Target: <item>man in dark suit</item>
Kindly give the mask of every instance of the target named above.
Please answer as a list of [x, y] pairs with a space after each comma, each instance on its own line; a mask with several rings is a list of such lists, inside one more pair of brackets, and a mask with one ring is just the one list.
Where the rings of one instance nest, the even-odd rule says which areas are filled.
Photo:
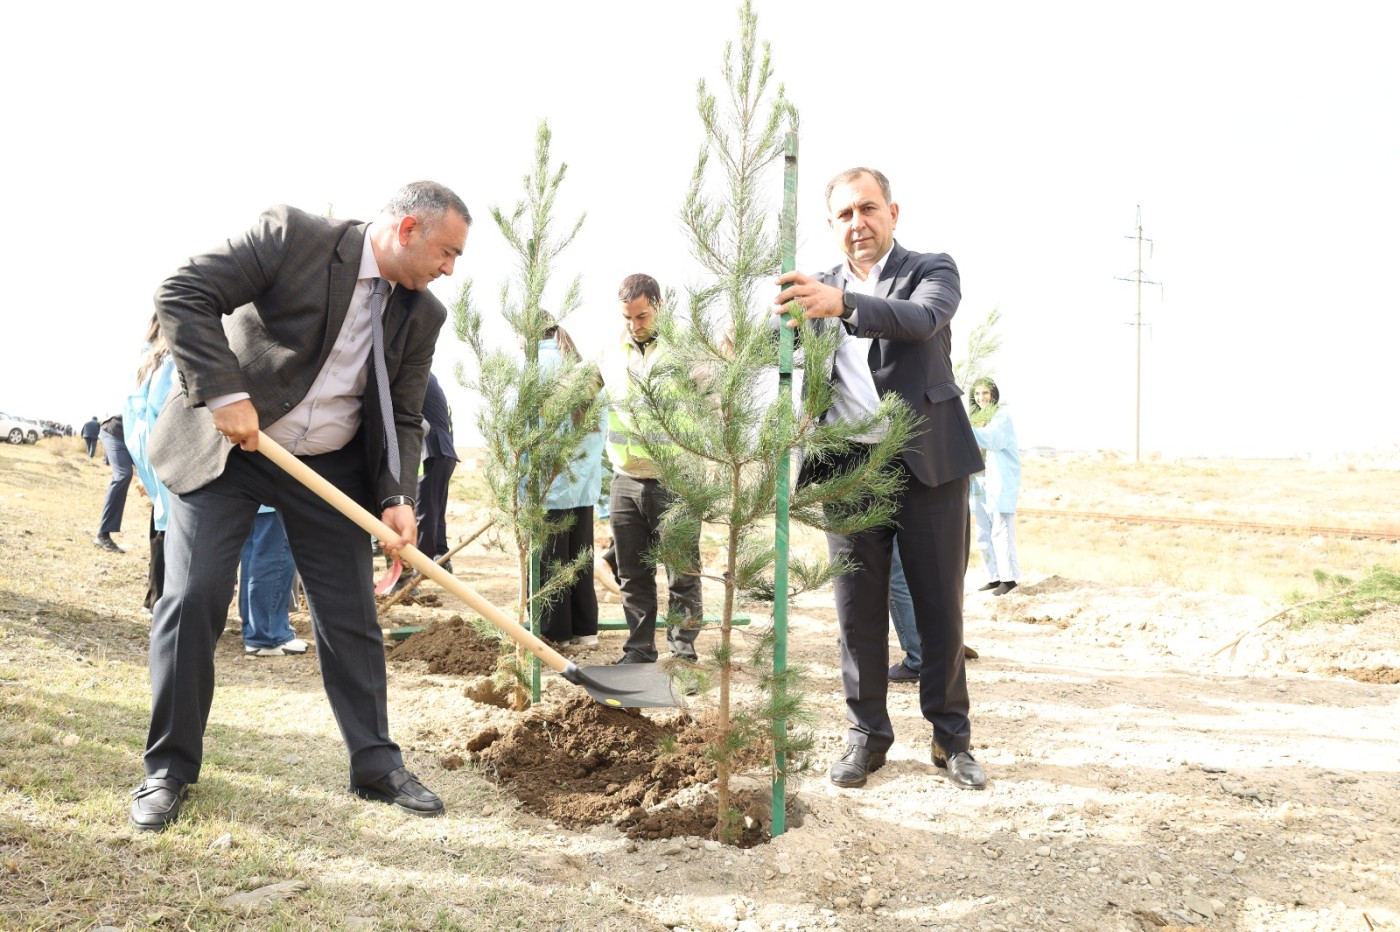
[[96, 445], [99, 437], [100, 429], [100, 423], [97, 417], [94, 416], [82, 426], [80, 434], [87, 447], [87, 453], [89, 460], [95, 456]]
[[[186, 263], [156, 290], [155, 309], [179, 372], [180, 391], [163, 410], [150, 439], [151, 461], [172, 495], [166, 542], [166, 590], [154, 609], [150, 653], [152, 712], [144, 760], [146, 778], [133, 795], [129, 821], [138, 829], [160, 831], [177, 819], [188, 787], [198, 781], [214, 685], [214, 646], [224, 630], [239, 553], [261, 503], [279, 509], [307, 593], [325, 689], [349, 753], [351, 791], [416, 814], [437, 815], [443, 804], [409, 772], [388, 732], [385, 659], [373, 592], [371, 549], [365, 532], [257, 452], [259, 428], [356, 501], [375, 511], [400, 536], [382, 544], [391, 556], [416, 539], [413, 495], [421, 440], [421, 408], [438, 333], [447, 316], [444, 306], [425, 289], [434, 278], [451, 272], [464, 247], [471, 216], [457, 194], [430, 181], [401, 188], [372, 223], [325, 219], [283, 205], [267, 210], [252, 228]], [[374, 317], [382, 312], [383, 374], [376, 370]], [[387, 385], [389, 419], [381, 414], [379, 383]]]
[[[963, 585], [969, 550], [968, 477], [984, 467], [952, 370], [950, 324], [961, 298], [958, 271], [949, 255], [911, 253], [892, 239], [900, 208], [891, 198], [888, 178], [873, 169], [855, 168], [838, 174], [826, 187], [829, 222], [847, 262], [815, 277], [792, 271], [780, 277], [779, 306], [797, 300], [807, 318], [828, 318], [843, 331], [833, 362], [834, 402], [824, 417], [853, 421], [873, 413], [880, 396], [895, 391], [917, 414], [911, 446], [895, 464], [904, 481], [894, 522], [853, 535], [828, 534], [830, 556], [849, 558], [858, 568], [834, 581], [849, 729], [846, 753], [830, 769], [830, 778], [837, 786], [863, 786], [868, 775], [883, 765], [895, 734], [887, 711], [889, 578], [893, 543], [898, 540], [923, 649], [919, 673], [921, 710], [933, 729], [931, 758], [958, 788], [983, 788], [986, 775], [969, 752], [971, 731], [963, 647]], [[864, 447], [858, 443], [847, 455], [861, 458]], [[858, 438], [873, 443], [878, 435]]]
[[[435, 375], [430, 373], [423, 405], [423, 416], [429, 427], [424, 443], [422, 474], [418, 481], [417, 521], [419, 526], [417, 548], [436, 559], [448, 553], [445, 513], [449, 495], [449, 483], [459, 459], [455, 451], [451, 413], [446, 396]], [[451, 573], [450, 561], [443, 565]]]

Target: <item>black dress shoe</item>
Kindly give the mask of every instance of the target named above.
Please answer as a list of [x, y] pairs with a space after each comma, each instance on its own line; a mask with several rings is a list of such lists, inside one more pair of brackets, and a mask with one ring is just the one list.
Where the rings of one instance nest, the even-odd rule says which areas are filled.
[[130, 793], [134, 798], [129, 811], [129, 823], [139, 831], [161, 831], [177, 820], [180, 814], [182, 801], [187, 794], [188, 786], [180, 780], [172, 778], [154, 778], [146, 777], [138, 788]]
[[364, 784], [351, 784], [350, 791], [361, 798], [387, 803], [415, 815], [424, 816], [436, 816], [443, 813], [444, 805], [438, 797], [420, 783], [415, 775], [402, 766], [377, 780]]
[[949, 782], [962, 789], [983, 789], [987, 783], [984, 770], [968, 751], [955, 752], [949, 757], [934, 743], [931, 749], [931, 760], [936, 767], [946, 769]]
[[842, 757], [829, 769], [829, 776], [832, 783], [841, 787], [860, 787], [865, 785], [868, 774], [877, 770], [886, 763], [886, 751], [871, 751], [861, 746], [849, 745]]
[[999, 580], [993, 580], [979, 587], [977, 591], [989, 591], [994, 590], [1001, 584]]
[[999, 584], [994, 591], [994, 596], [1001, 597], [1017, 587], [1017, 583], [1014, 581], [1004, 581]]
[[650, 660], [635, 652], [629, 651], [625, 651], [622, 657], [615, 661], [613, 665], [651, 664], [656, 662], [654, 659]]
[[120, 554], [126, 552], [107, 534], [98, 534], [93, 541], [94, 545], [109, 552]]
[[888, 679], [892, 682], [917, 682], [919, 678], [919, 672], [908, 667], [902, 660], [888, 668]]

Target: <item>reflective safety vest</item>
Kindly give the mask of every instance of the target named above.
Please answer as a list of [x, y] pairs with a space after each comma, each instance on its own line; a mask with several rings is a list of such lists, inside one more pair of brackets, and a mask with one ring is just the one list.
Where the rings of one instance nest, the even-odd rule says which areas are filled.
[[629, 336], [609, 348], [603, 354], [599, 368], [609, 403], [606, 445], [608, 456], [614, 470], [637, 479], [650, 479], [659, 477], [659, 470], [648, 452], [670, 444], [665, 436], [646, 436], [637, 429], [635, 419], [626, 408], [633, 395], [633, 379], [645, 378], [665, 355], [657, 340], [653, 340], [640, 350]]

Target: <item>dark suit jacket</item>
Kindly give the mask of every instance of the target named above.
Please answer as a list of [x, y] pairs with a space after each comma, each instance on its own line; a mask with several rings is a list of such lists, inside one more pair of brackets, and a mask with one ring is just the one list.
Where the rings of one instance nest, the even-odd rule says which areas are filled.
[[423, 416], [429, 426], [429, 431], [424, 442], [424, 454], [425, 458], [444, 457], [458, 460], [453, 441], [453, 431], [450, 411], [446, 396], [435, 375], [430, 374], [423, 403]]
[[[283, 416], [305, 397], [327, 358], [345, 319], [358, 274], [368, 223], [326, 219], [283, 205], [268, 209], [250, 229], [205, 254], [193, 257], [160, 286], [155, 295], [156, 312], [176, 363], [182, 395], [166, 405], [151, 436], [150, 453], [158, 475], [173, 493], [186, 493], [207, 485], [222, 473], [232, 447], [216, 431], [205, 400], [233, 392], [248, 392], [264, 427]], [[414, 495], [421, 444], [421, 408], [438, 333], [447, 316], [443, 305], [432, 294], [396, 287], [390, 297], [384, 316], [386, 368], [401, 459], [400, 476], [389, 475], [373, 378], [368, 379], [363, 413], [366, 465], [379, 501], [393, 495]]]
[[[984, 466], [952, 369], [950, 324], [960, 301], [959, 275], [953, 260], [945, 254], [925, 254], [910, 252], [895, 242], [873, 295], [856, 295], [855, 336], [875, 339], [870, 365], [878, 394], [894, 391], [921, 416], [911, 450], [903, 454], [910, 471], [921, 482], [930, 487], [981, 471]], [[821, 282], [841, 288], [844, 281], [841, 265], [816, 276]]]

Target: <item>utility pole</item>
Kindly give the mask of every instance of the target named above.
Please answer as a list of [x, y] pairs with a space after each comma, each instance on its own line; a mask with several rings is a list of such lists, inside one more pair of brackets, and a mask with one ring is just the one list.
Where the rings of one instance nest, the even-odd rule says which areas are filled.
[[1131, 277], [1115, 276], [1116, 279], [1136, 283], [1136, 311], [1135, 320], [1132, 325], [1136, 328], [1136, 367], [1134, 461], [1140, 463], [1141, 387], [1142, 363], [1141, 359], [1142, 329], [1142, 284], [1159, 285], [1162, 283], [1144, 278], [1143, 266], [1143, 245], [1145, 241], [1148, 245], [1150, 258], [1152, 240], [1143, 238], [1143, 232], [1140, 205], [1137, 205], [1136, 224], [1135, 234], [1124, 237], [1137, 240], [1137, 265]]

